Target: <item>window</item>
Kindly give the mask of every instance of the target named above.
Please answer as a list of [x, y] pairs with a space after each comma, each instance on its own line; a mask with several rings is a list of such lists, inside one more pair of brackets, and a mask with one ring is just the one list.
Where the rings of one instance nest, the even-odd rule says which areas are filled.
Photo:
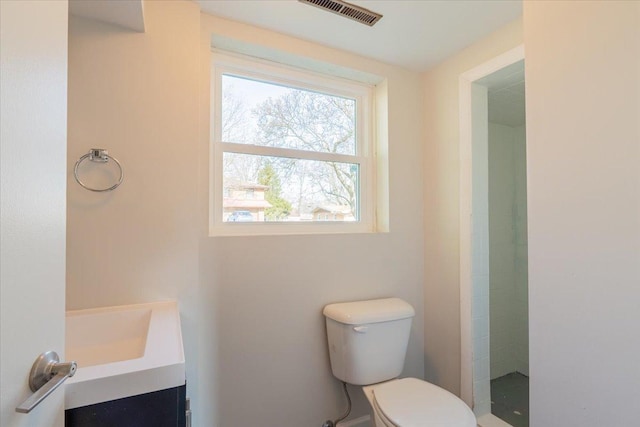
[[[364, 232], [373, 230], [373, 208], [374, 168], [371, 132], [372, 122], [372, 90], [371, 86], [261, 61], [218, 53], [214, 53], [212, 79], [212, 151], [213, 155], [211, 209], [211, 226], [213, 235], [254, 234], [283, 234], [337, 232]], [[245, 221], [238, 221], [239, 212], [250, 212], [253, 216]]]

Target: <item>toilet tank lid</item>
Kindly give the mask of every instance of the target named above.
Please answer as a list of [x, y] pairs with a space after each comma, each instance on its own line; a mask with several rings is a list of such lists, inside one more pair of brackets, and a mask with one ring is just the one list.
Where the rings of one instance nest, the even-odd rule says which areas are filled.
[[365, 324], [382, 322], [410, 318], [415, 315], [415, 311], [411, 305], [399, 298], [386, 298], [381, 299], [330, 304], [326, 306], [323, 311], [324, 316], [343, 324]]

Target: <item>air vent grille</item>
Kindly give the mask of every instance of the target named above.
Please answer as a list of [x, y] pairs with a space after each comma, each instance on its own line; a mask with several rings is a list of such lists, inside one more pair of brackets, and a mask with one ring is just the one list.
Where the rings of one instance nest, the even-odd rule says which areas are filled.
[[339, 0], [299, 0], [300, 2], [312, 5], [317, 7], [351, 19], [369, 26], [372, 26], [382, 18], [382, 15], [364, 8]]

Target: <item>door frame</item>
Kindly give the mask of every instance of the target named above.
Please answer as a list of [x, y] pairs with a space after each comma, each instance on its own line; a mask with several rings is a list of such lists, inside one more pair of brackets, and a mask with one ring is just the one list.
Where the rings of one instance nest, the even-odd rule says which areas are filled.
[[473, 353], [473, 277], [472, 273], [473, 247], [473, 228], [472, 224], [473, 216], [472, 202], [473, 190], [473, 143], [474, 139], [473, 124], [473, 100], [474, 82], [525, 58], [524, 45], [522, 44], [487, 61], [480, 65], [461, 74], [459, 80], [459, 116], [460, 132], [459, 149], [460, 153], [459, 200], [460, 206], [459, 229], [459, 245], [460, 257], [459, 261], [460, 293], [461, 351], [461, 397], [470, 407], [474, 407], [474, 397], [473, 384], [474, 380]]

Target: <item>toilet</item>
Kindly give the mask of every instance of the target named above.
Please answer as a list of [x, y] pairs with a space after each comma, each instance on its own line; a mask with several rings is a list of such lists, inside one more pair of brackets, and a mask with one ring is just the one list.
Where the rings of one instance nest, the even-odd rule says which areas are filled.
[[372, 419], [374, 427], [476, 427], [476, 420], [472, 411], [461, 399], [440, 387], [416, 378], [398, 378], [403, 369], [411, 325], [415, 312], [412, 306], [398, 297], [372, 300], [332, 304], [325, 306], [323, 313], [326, 318], [327, 334], [332, 372], [336, 378], [349, 384], [363, 386], [363, 391], [371, 406]]

